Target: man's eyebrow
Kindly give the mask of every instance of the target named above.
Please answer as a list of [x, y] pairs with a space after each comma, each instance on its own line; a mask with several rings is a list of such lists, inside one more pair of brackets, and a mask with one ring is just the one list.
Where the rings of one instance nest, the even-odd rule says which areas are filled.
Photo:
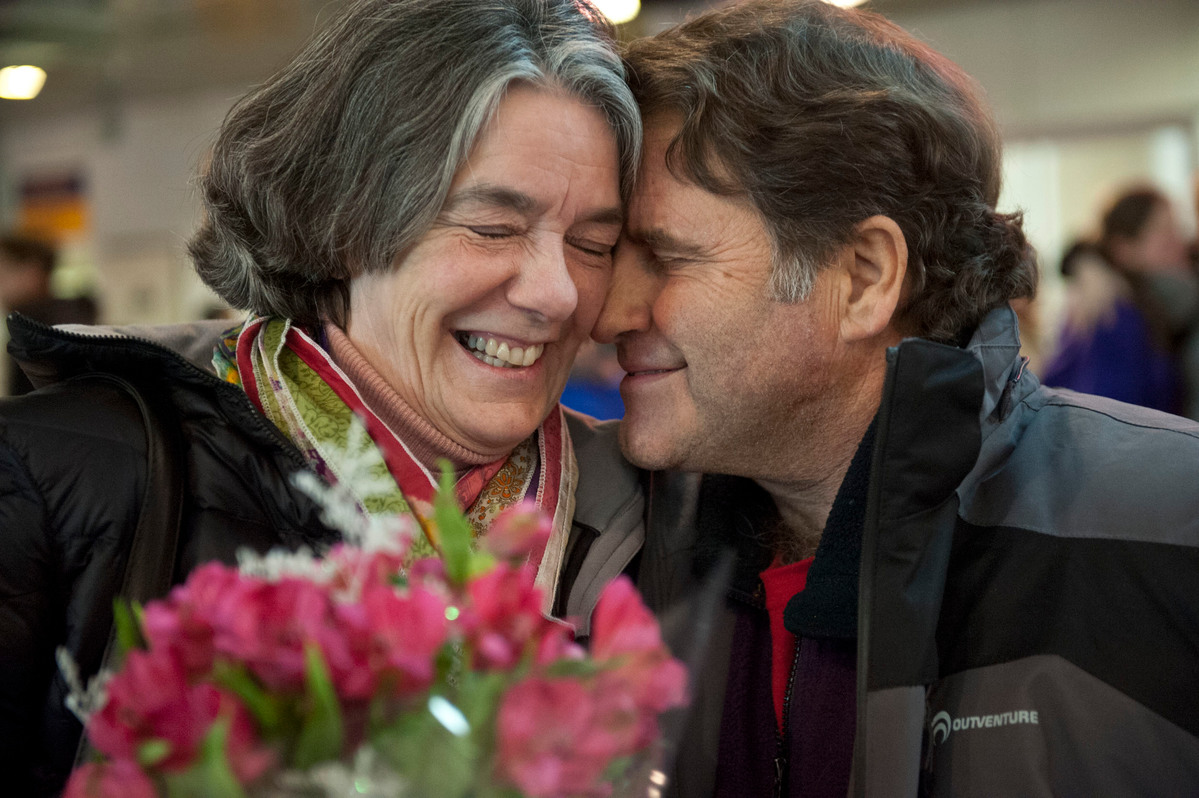
[[701, 258], [707, 256], [708, 250], [704, 245], [681, 239], [659, 228], [654, 228], [647, 230], [628, 231], [628, 235], [632, 240], [657, 252], [663, 252], [676, 256]]

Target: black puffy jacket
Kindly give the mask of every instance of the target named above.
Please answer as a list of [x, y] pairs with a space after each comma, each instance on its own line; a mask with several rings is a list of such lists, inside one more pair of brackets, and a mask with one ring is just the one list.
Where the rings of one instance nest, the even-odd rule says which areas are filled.
[[[144, 567], [130, 569], [138, 587], [123, 594], [153, 598], [205, 561], [234, 562], [237, 548], [317, 547], [335, 541], [311, 499], [293, 486], [289, 475], [308, 466], [300, 452], [254, 407], [241, 390], [211, 374], [211, 351], [228, 322], [123, 329], [109, 336], [63, 330], [14, 316], [9, 318], [11, 352], [41, 389], [27, 397], [0, 400], [0, 774], [0, 795], [50, 795], [60, 790], [74, 761], [81, 725], [63, 706], [67, 687], [55, 664], [55, 648], [65, 645], [87, 677], [99, 668], [112, 628], [112, 599], [121, 592], [131, 543], [139, 517], [156, 517], [163, 489], [157, 476], [147, 489], [147, 452], [162, 456], [169, 472], [178, 474], [178, 541], [165, 582], [148, 586]], [[588, 636], [591, 616], [603, 586], [631, 567], [644, 539], [644, 504], [639, 473], [620, 457], [615, 427], [567, 410], [567, 426], [579, 469], [571, 534], [555, 599], [555, 614], [573, 619], [580, 639]]]
[[[55, 647], [66, 646], [87, 675], [99, 669], [112, 624], [112, 598], [122, 583], [131, 538], [146, 497], [148, 435], [139, 403], [147, 403], [156, 419], [152, 434], [165, 436], [182, 478], [179, 536], [173, 573], [177, 582], [199, 563], [212, 560], [234, 561], [236, 549], [246, 545], [263, 552], [273, 546], [319, 545], [334, 540], [311, 499], [294, 488], [288, 475], [306, 467], [300, 452], [253, 407], [242, 391], [200, 369], [208, 354], [196, 350], [194, 361], [147, 340], [77, 335], [14, 316], [10, 320], [10, 351], [20, 360], [35, 363], [35, 382], [48, 385], [34, 394], [0, 401], [0, 768], [8, 795], [47, 795], [60, 790], [72, 765], [82, 726], [64, 707], [65, 683], [55, 664]], [[191, 338], [211, 342], [211, 330]]]

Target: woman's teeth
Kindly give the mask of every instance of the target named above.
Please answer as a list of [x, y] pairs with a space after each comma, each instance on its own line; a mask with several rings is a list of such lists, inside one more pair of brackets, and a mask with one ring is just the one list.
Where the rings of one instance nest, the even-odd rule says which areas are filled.
[[510, 347], [506, 342], [502, 343], [490, 338], [471, 335], [460, 338], [472, 355], [491, 366], [508, 368], [525, 367], [532, 365], [540, 357], [544, 350], [544, 344], [538, 344], [523, 348], [514, 346]]

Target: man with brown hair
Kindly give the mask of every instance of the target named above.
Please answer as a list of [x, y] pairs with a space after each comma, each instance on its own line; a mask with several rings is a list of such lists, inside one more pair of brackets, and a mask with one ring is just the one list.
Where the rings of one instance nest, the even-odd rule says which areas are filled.
[[1199, 789], [1199, 606], [1193, 587], [1199, 574], [1199, 427], [1184, 420], [1100, 399], [1044, 389], [1026, 366], [1010, 301], [1033, 296], [1037, 269], [1018, 216], [996, 212], [1001, 168], [999, 136], [973, 82], [954, 64], [878, 16], [803, 0], [752, 0], [704, 15], [630, 47], [626, 58], [646, 126], [645, 153], [596, 338], [616, 343], [624, 370], [622, 447], [649, 477], [649, 530], [637, 577], [647, 600], [663, 611], [692, 591], [725, 545], [739, 554], [733, 586], [694, 684], [695, 703], [670, 786], [675, 795], [822, 796], [865, 795], [1181, 794]]

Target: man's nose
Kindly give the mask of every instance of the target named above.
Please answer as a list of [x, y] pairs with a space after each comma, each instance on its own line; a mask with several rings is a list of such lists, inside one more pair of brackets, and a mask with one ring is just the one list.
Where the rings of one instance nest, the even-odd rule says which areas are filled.
[[592, 334], [593, 338], [602, 343], [611, 343], [623, 333], [648, 330], [651, 324], [653, 303], [660, 289], [659, 281], [649, 267], [650, 252], [623, 239], [614, 253], [613, 272], [605, 302]]

